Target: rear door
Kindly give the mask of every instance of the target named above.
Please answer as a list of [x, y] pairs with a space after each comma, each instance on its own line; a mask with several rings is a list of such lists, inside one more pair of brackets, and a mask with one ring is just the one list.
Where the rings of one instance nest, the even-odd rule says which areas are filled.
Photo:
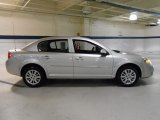
[[69, 48], [68, 39], [60, 39], [56, 40], [51, 40], [43, 41], [38, 44], [38, 51], [40, 52], [39, 56], [39, 60], [44, 64], [48, 72], [48, 76], [51, 78], [73, 78], [73, 68], [72, 53], [69, 53]]

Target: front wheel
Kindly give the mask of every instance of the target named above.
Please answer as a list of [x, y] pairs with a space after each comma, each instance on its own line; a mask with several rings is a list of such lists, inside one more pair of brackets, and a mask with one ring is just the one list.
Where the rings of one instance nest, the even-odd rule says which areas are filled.
[[30, 87], [37, 87], [41, 86], [45, 78], [45, 76], [42, 70], [36, 67], [28, 67], [30, 68], [26, 68], [23, 73], [23, 79], [26, 85]]
[[136, 68], [131, 66], [126, 67], [128, 66], [121, 68], [118, 72], [117, 76], [118, 82], [119, 82], [121, 86], [126, 86], [127, 87], [134, 86], [137, 82], [139, 79], [139, 74]]

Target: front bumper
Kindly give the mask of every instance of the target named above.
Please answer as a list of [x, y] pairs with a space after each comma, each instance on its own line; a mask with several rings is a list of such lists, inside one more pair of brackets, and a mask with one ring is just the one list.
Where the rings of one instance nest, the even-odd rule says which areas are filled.
[[152, 76], [154, 71], [154, 68], [152, 64], [149, 64], [143, 63], [143, 67], [141, 68], [143, 68], [142, 73], [142, 78], [147, 78]]

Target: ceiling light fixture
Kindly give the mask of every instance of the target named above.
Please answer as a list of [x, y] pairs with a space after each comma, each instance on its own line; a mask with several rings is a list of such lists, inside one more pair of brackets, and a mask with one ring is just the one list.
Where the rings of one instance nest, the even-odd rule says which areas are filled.
[[157, 24], [160, 24], [160, 19], [158, 19]]
[[86, 1], [85, 5], [82, 10], [83, 14], [87, 15], [92, 13], [92, 10], [88, 2]]
[[129, 20], [133, 21], [137, 20], [137, 15], [135, 13], [131, 13], [129, 17]]

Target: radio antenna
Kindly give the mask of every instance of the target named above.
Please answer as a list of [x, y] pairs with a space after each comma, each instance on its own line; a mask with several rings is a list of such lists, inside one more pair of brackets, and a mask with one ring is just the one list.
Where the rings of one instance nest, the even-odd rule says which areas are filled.
[[[13, 31], [13, 35], [15, 35], [15, 28], [13, 20], [12, 21]], [[15, 52], [17, 47], [16, 45], [16, 41], [17, 40], [13, 39], [15, 48]]]

